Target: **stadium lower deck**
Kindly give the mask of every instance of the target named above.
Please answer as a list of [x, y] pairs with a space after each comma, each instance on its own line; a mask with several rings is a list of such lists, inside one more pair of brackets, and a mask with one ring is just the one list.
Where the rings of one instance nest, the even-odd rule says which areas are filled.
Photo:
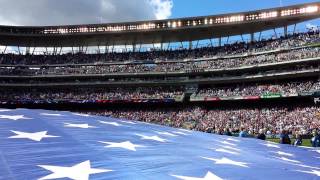
[[6, 180], [59, 179], [99, 179], [137, 179], [141, 180], [160, 179], [203, 179], [218, 180], [222, 179], [235, 180], [249, 179], [264, 180], [271, 178], [280, 179], [300, 180], [305, 179], [315, 180], [319, 178], [320, 168], [319, 158], [320, 158], [319, 150], [307, 148], [299, 148], [287, 145], [281, 145], [254, 139], [247, 139], [216, 135], [156, 125], [124, 119], [96, 116], [60, 111], [18, 109], [12, 110], [0, 109], [0, 179]]

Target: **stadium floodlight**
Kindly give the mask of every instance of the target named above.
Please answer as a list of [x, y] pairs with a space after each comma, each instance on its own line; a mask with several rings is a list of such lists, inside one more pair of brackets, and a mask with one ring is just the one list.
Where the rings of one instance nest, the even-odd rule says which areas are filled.
[[245, 17], [244, 15], [237, 15], [233, 16], [225, 17], [220, 17], [216, 18], [216, 19], [215, 23], [219, 24], [222, 23], [229, 23], [236, 22], [240, 22], [244, 21]]
[[235, 16], [231, 16], [229, 22], [239, 22], [244, 21], [244, 16], [242, 15], [237, 15]]
[[149, 23], [149, 29], [155, 29], [156, 28], [156, 24], [154, 23]]
[[196, 26], [197, 24], [197, 22], [195, 21], [193, 21], [193, 26]]
[[313, 13], [318, 11], [318, 6], [309, 6], [305, 8], [305, 13]]
[[77, 31], [84, 33], [88, 32], [88, 28], [86, 27], [81, 27], [77, 29], [79, 30]]
[[60, 28], [58, 29], [57, 30], [59, 34], [64, 34], [68, 33], [68, 30], [63, 28]]
[[314, 13], [319, 11], [319, 7], [315, 5], [313, 6], [309, 6], [301, 8], [291, 9], [282, 10], [281, 12], [281, 16], [288, 16], [300, 14], [307, 14]]
[[264, 19], [277, 17], [278, 16], [278, 12], [277, 11], [273, 11], [271, 12], [266, 12], [260, 13], [260, 19]]
[[172, 28], [176, 28], [177, 26], [177, 22], [174, 21], [172, 24]]
[[204, 23], [206, 26], [208, 24], [208, 20], [209, 19], [205, 18]]
[[209, 23], [212, 24], [213, 24], [213, 19], [211, 18]]

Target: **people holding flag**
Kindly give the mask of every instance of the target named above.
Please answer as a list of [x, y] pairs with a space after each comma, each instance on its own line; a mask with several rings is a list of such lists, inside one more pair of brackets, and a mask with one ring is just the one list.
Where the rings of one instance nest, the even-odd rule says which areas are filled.
[[320, 136], [317, 130], [313, 130], [313, 137], [311, 139], [311, 143], [313, 147], [320, 147]]

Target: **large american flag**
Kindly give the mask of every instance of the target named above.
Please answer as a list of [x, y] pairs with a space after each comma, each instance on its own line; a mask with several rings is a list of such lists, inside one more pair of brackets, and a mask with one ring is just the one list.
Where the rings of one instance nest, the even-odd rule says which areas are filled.
[[47, 180], [52, 179], [95, 180], [172, 180], [176, 179], [191, 180], [219, 180], [223, 179], [230, 180], [313, 180], [320, 179], [320, 150], [309, 148], [301, 148], [285, 145], [281, 145], [253, 139], [242, 139], [233, 137], [221, 136], [166, 127], [133, 121], [65, 112], [20, 109], [12, 110], [0, 109], [0, 180]]

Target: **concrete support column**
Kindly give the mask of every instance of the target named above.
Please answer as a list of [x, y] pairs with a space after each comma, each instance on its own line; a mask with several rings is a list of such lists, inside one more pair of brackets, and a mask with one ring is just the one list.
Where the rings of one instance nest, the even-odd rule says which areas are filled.
[[36, 49], [36, 47], [34, 47], [32, 53], [33, 56]]
[[3, 52], [4, 53], [6, 53], [7, 47], [6, 45], [5, 48]]
[[255, 36], [254, 38], [255, 33], [251, 33], [250, 36], [250, 41], [251, 43], [255, 41]]
[[193, 42], [191, 41], [189, 41], [189, 49], [191, 50], [193, 47]]
[[276, 29], [272, 29], [274, 30], [274, 34], [277, 39], [278, 37], [278, 33], [277, 35]]
[[30, 54], [30, 47], [26, 47], [26, 51], [25, 54]]
[[136, 52], [136, 44], [132, 44], [133, 50], [133, 52]]
[[288, 26], [285, 26], [284, 29], [284, 34], [286, 38], [288, 34]]

